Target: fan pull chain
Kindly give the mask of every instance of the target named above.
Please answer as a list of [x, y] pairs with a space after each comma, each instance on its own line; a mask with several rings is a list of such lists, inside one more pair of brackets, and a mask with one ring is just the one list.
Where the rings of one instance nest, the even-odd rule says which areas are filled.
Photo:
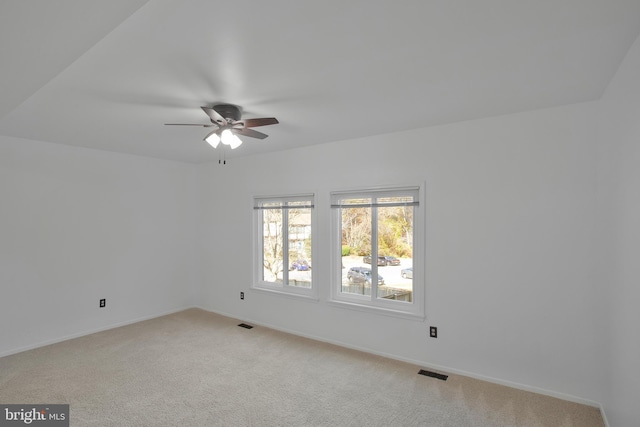
[[219, 155], [219, 164], [226, 165], [226, 152], [225, 147], [222, 147], [222, 149]]

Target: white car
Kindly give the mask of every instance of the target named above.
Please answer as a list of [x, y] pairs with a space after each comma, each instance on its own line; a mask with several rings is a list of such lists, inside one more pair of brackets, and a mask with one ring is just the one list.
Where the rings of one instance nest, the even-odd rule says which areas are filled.
[[401, 270], [401, 276], [406, 279], [412, 279], [413, 277], [413, 269], [411, 268], [406, 268]]

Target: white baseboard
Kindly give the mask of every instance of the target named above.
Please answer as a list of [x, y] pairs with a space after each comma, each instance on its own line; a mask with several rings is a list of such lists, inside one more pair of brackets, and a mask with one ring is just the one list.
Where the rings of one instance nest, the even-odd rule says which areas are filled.
[[[298, 336], [347, 348], [381, 356], [419, 366], [437, 371], [464, 376], [525, 391], [531, 392], [593, 407], [600, 408], [605, 424], [607, 425], [602, 405], [598, 402], [580, 397], [510, 381], [474, 373], [442, 365], [433, 364], [426, 361], [416, 360], [363, 347], [353, 345], [348, 343], [307, 334], [297, 331], [279, 327], [274, 325], [248, 318], [242, 318], [241, 320], [254, 324]], [[206, 311], [232, 318], [239, 319], [236, 315], [215, 310], [211, 310], [203, 307], [195, 307]]]
[[183, 308], [174, 309], [169, 311], [151, 315], [112, 324], [97, 328], [84, 331], [61, 337], [43, 341], [35, 344], [13, 349], [0, 353], [0, 357], [3, 357], [42, 347], [96, 333], [120, 327], [163, 316], [186, 310], [190, 308], [201, 308], [199, 307], [181, 307]]

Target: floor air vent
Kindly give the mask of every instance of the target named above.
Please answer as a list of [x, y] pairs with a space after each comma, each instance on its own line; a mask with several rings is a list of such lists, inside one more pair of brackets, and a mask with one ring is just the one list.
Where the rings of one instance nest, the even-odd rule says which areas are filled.
[[425, 376], [431, 377], [445, 381], [448, 379], [448, 375], [445, 375], [437, 373], [430, 371], [424, 370], [420, 370], [418, 373]]
[[242, 323], [237, 326], [239, 326], [243, 328], [250, 329], [254, 328], [253, 327], [253, 326], [243, 323]]

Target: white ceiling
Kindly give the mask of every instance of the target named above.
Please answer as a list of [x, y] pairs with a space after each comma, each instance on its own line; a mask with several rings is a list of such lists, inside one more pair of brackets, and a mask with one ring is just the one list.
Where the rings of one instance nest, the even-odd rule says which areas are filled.
[[189, 162], [216, 161], [220, 153], [201, 141], [208, 129], [196, 127], [168, 127], [164, 123], [208, 123], [199, 107], [225, 101], [243, 106], [244, 118], [276, 116], [281, 124], [256, 129], [271, 135], [264, 140], [245, 138], [243, 146], [225, 155], [229, 158], [328, 142], [598, 99], [640, 31], [640, 0], [353, 0], [293, 1], [135, 0], [2, 0], [0, 8], [0, 134], [11, 136]]

